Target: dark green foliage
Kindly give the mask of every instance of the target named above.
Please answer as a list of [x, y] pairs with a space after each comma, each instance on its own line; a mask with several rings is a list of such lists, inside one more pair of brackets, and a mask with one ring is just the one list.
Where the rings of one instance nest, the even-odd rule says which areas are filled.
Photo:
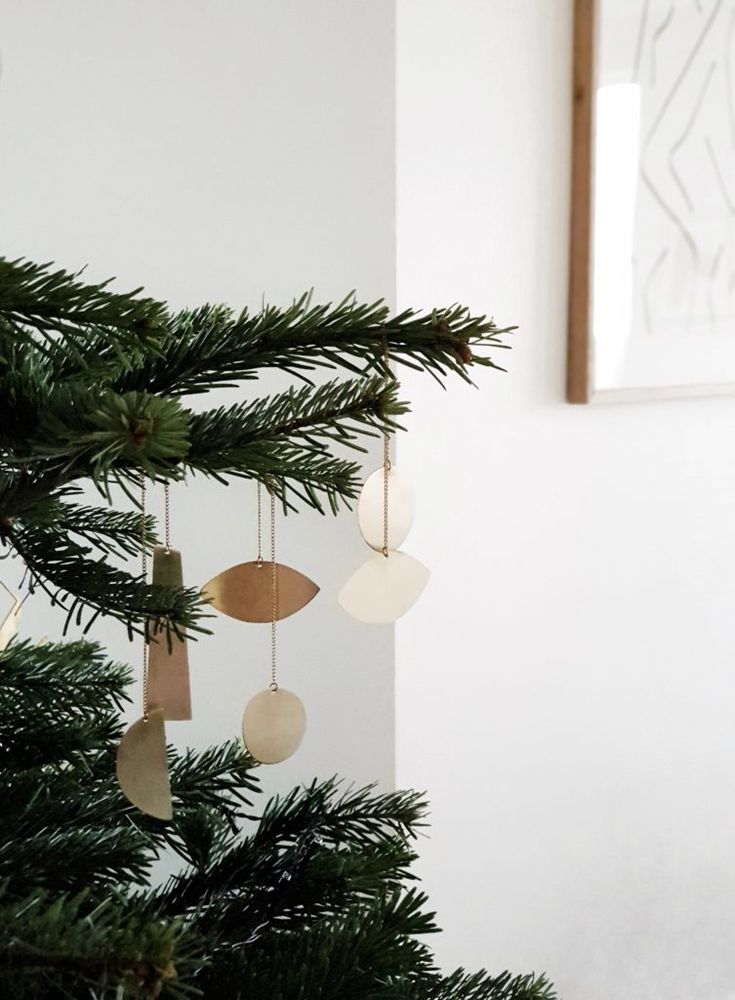
[[[136, 501], [141, 477], [170, 482], [195, 472], [224, 481], [236, 476], [260, 480], [290, 508], [300, 502], [321, 511], [355, 499], [360, 481], [360, 465], [332, 454], [335, 443], [362, 451], [361, 438], [395, 427], [408, 406], [398, 399], [398, 385], [384, 362], [386, 348], [392, 362], [429, 373], [440, 380], [454, 373], [467, 380], [471, 365], [498, 367], [486, 350], [506, 347], [494, 322], [456, 306], [423, 315], [409, 310], [393, 317], [383, 302], [363, 306], [349, 298], [336, 305], [312, 305], [307, 295], [287, 308], [267, 307], [255, 314], [209, 305], [172, 315], [164, 304], [137, 295], [112, 294], [106, 285], [86, 285], [78, 276], [22, 261], [0, 260], [0, 540], [22, 555], [36, 584], [45, 588], [67, 611], [69, 621], [89, 621], [99, 614], [116, 617], [138, 631], [151, 616], [176, 629], [201, 629], [204, 610], [196, 593], [156, 591], [104, 559], [120, 528], [127, 554], [140, 552], [129, 523], [107, 521], [108, 509], [78, 512], [68, 502], [68, 487], [91, 480], [109, 505], [116, 486]], [[251, 398], [244, 404], [197, 413], [184, 406], [179, 397], [257, 378], [264, 369], [273, 367], [293, 374], [303, 386], [272, 398]], [[317, 368], [346, 369], [354, 378], [314, 388], [309, 375]], [[58, 502], [66, 497], [66, 517], [57, 519]]]
[[[129, 668], [106, 661], [98, 645], [80, 641], [61, 645], [14, 643], [0, 655], [0, 997], [15, 1000], [138, 1000], [200, 996], [208, 1000], [551, 1000], [553, 992], [543, 977], [441, 975], [424, 940], [437, 930], [424, 896], [412, 885], [413, 843], [424, 817], [424, 804], [416, 793], [345, 789], [337, 780], [311, 784], [257, 809], [255, 763], [235, 742], [201, 752], [168, 752], [175, 820], [167, 824], [141, 814], [119, 793], [114, 763]], [[142, 479], [171, 482], [197, 472], [223, 481], [241, 476], [262, 482], [290, 509], [301, 502], [321, 511], [356, 497], [360, 466], [333, 454], [335, 444], [362, 451], [365, 437], [396, 428], [407, 409], [385, 359], [443, 378], [453, 373], [469, 381], [468, 366], [498, 367], [484, 349], [505, 347], [494, 323], [457, 306], [423, 315], [408, 311], [392, 318], [383, 303], [313, 306], [306, 297], [285, 309], [269, 307], [253, 315], [211, 305], [177, 314], [140, 294], [121, 295], [50, 267], [0, 259], [0, 542], [24, 559], [32, 588], [44, 588], [72, 622], [88, 627], [102, 614], [146, 633], [152, 620], [180, 632], [205, 631], [197, 592], [156, 587], [113, 561], [138, 557], [157, 542], [153, 520], [112, 509], [113, 490], [137, 499]], [[195, 413], [180, 398], [256, 377], [268, 366], [292, 373], [302, 385], [286, 393]], [[179, 861], [180, 872], [158, 888], [149, 887], [153, 864], [164, 855]], [[340, 368], [352, 377], [314, 387], [309, 374], [318, 368]], [[96, 485], [104, 505], [94, 508], [78, 501], [86, 482]]]
[[[14, 643], [0, 657], [0, 857], [0, 996], [16, 1000], [113, 999], [122, 983], [125, 998], [202, 996], [212, 1000], [549, 1000], [554, 995], [544, 978], [454, 974], [447, 978], [438, 973], [424, 938], [438, 930], [422, 893], [412, 887], [413, 840], [423, 824], [424, 802], [414, 793], [343, 789], [336, 781], [316, 783], [269, 802], [257, 820], [255, 763], [234, 743], [200, 753], [170, 754], [176, 819], [168, 824], [141, 815], [121, 796], [114, 778], [114, 750], [121, 733], [119, 714], [129, 677], [127, 667], [105, 661], [97, 645], [80, 641], [61, 645]], [[179, 855], [183, 871], [156, 890], [145, 887], [152, 863], [166, 847]]]

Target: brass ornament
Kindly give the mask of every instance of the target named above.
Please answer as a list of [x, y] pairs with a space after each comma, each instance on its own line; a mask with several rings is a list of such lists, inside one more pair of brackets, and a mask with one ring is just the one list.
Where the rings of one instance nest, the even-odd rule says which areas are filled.
[[[168, 636], [164, 626], [160, 625], [151, 628], [151, 642], [148, 655], [148, 700], [150, 705], [162, 709], [164, 719], [175, 721], [192, 719], [190, 679], [187, 642], [172, 630]], [[183, 577], [181, 552], [164, 546], [156, 546], [153, 550], [152, 583], [172, 589], [183, 587]]]
[[387, 624], [395, 621], [407, 613], [422, 593], [428, 582], [431, 573], [420, 561], [405, 553], [396, 550], [386, 557], [380, 552], [372, 553], [364, 563], [355, 571], [342, 588], [337, 599], [344, 610], [357, 620], [370, 624]]
[[[270, 494], [272, 557], [267, 566], [263, 558], [262, 547], [262, 486], [257, 483], [257, 556], [255, 560], [235, 565], [217, 575], [202, 587], [201, 594], [215, 609], [236, 619], [252, 623], [264, 623], [271, 622], [275, 613], [276, 620], [282, 620], [302, 609], [319, 593], [319, 587], [302, 573], [284, 564], [276, 563], [273, 556], [275, 515], [275, 496]], [[272, 573], [277, 575], [276, 583], [275, 609], [273, 602]]]
[[[430, 572], [419, 560], [397, 549], [407, 535], [413, 519], [414, 507], [413, 489], [408, 481], [393, 469], [390, 457], [390, 437], [387, 427], [383, 433], [383, 466], [369, 476], [363, 488], [358, 507], [358, 517], [363, 537], [374, 550], [365, 562], [351, 575], [338, 594], [338, 602], [347, 613], [358, 620], [370, 624], [389, 624], [403, 616], [419, 598], [428, 583]], [[383, 336], [383, 347], [386, 370], [388, 366], [387, 340]]]
[[13, 602], [8, 612], [0, 623], [0, 652], [6, 649], [10, 642], [17, 634], [22, 602], [15, 593], [8, 588], [1, 580], [0, 586], [11, 598]]
[[[415, 507], [415, 494], [411, 480], [392, 465], [386, 472], [384, 467], [377, 469], [368, 477], [363, 486], [357, 507], [359, 527], [365, 541], [372, 549], [382, 551], [384, 544], [391, 550], [398, 549], [406, 539], [413, 522]], [[387, 484], [390, 498], [390, 516], [386, 540], [384, 530], [384, 519], [385, 481], [386, 473], [388, 478]]]
[[125, 797], [142, 812], [162, 820], [171, 820], [173, 813], [167, 757], [163, 710], [153, 708], [147, 715], [133, 723], [125, 733], [117, 749], [116, 770], [118, 782]]
[[[202, 595], [219, 611], [241, 621], [263, 623], [271, 621], [272, 615], [271, 583], [269, 565], [260, 559], [236, 565], [222, 572], [203, 586]], [[277, 620], [282, 620], [300, 610], [312, 600], [319, 591], [319, 587], [305, 575], [286, 565], [278, 563], [276, 567], [278, 578], [278, 598], [276, 612]]]
[[301, 744], [306, 730], [306, 715], [304, 707], [299, 698], [292, 692], [277, 686], [260, 692], [249, 701], [244, 712], [242, 727], [243, 739], [250, 754], [262, 764], [273, 764], [281, 762], [295, 753]]
[[[170, 820], [173, 814], [166, 746], [166, 740], [163, 709], [159, 707], [150, 708], [149, 697], [149, 676], [148, 643], [143, 639], [143, 717], [131, 725], [123, 736], [117, 749], [116, 772], [121, 791], [129, 801], [144, 813], [163, 820]], [[145, 543], [146, 491], [145, 478], [141, 476], [141, 559], [143, 580], [147, 579], [147, 554]]]
[[248, 702], [243, 716], [242, 729], [243, 739], [247, 749], [255, 759], [264, 764], [279, 763], [294, 754], [301, 744], [306, 728], [306, 713], [300, 699], [290, 691], [280, 688], [277, 682], [277, 627], [280, 589], [282, 585], [280, 571], [281, 567], [276, 560], [275, 497], [271, 492], [270, 501], [270, 561], [266, 570], [262, 558], [260, 489], [258, 495], [258, 546], [260, 569], [269, 583], [271, 636], [270, 681], [269, 688], [257, 694]]

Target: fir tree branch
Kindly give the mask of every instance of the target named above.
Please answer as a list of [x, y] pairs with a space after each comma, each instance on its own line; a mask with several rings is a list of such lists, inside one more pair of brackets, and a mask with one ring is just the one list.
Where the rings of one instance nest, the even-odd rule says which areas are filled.
[[351, 296], [337, 304], [312, 305], [307, 294], [286, 308], [269, 306], [254, 315], [245, 310], [238, 316], [224, 306], [208, 306], [178, 314], [172, 320], [159, 358], [146, 359], [140, 366], [127, 370], [113, 383], [119, 391], [135, 389], [172, 395], [192, 394], [255, 377], [262, 368], [277, 367], [309, 382], [309, 373], [318, 368], [342, 368], [362, 375], [374, 370], [385, 376], [384, 341], [392, 362], [430, 373], [440, 379], [452, 372], [469, 381], [466, 367], [473, 364], [489, 367], [500, 367], [483, 350], [507, 348], [501, 338], [514, 328], [500, 328], [484, 316], [474, 317], [464, 307], [456, 306], [422, 315], [410, 309], [392, 317], [386, 303], [357, 304]]
[[150, 622], [159, 622], [179, 635], [208, 634], [209, 630], [202, 624], [202, 619], [210, 617], [199, 591], [192, 588], [172, 589], [146, 583], [141, 577], [132, 575], [110, 564], [105, 558], [89, 559], [89, 547], [76, 542], [70, 536], [51, 527], [25, 523], [18, 521], [6, 534], [7, 539], [22, 559], [31, 574], [31, 587], [40, 586], [52, 600], [66, 612], [64, 635], [72, 624], [79, 626], [85, 623], [85, 610], [93, 612], [86, 620], [85, 631], [89, 630], [98, 615], [107, 615], [125, 623], [131, 636], [136, 632], [149, 638]]
[[[117, 333], [118, 355], [122, 361], [125, 349], [132, 346], [150, 348], [152, 333], [165, 327], [167, 317], [165, 305], [140, 295], [141, 288], [127, 294], [113, 293], [108, 290], [113, 279], [96, 284], [79, 281], [81, 272], [74, 274], [60, 270], [53, 271], [51, 263], [37, 264], [21, 259], [10, 260], [0, 256], [0, 325], [20, 335], [26, 329], [60, 334], [80, 339], [80, 347], [84, 348], [84, 335], [91, 330], [113, 330]], [[55, 357], [69, 356], [68, 341], [64, 344], [64, 351], [59, 351], [57, 342]], [[121, 344], [121, 335], [133, 335], [125, 337]]]
[[0, 894], [0, 919], [3, 929], [3, 940], [0, 944], [0, 979], [17, 985], [11, 996], [46, 996], [46, 988], [69, 989], [83, 989], [86, 996], [114, 996], [120, 984], [130, 997], [158, 997], [165, 985], [170, 997], [185, 995], [176, 982], [177, 975], [201, 964], [203, 959], [199, 941], [176, 921], [154, 921], [131, 905], [129, 900], [111, 895], [102, 903], [90, 908], [86, 892], [73, 896], [52, 896], [38, 890], [29, 898], [17, 901]]

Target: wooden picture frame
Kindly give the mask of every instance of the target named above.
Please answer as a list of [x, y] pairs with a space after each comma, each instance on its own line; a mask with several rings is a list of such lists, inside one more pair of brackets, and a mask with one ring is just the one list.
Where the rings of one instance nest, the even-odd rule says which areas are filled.
[[571, 203], [567, 382], [567, 399], [569, 403], [585, 404], [590, 401], [590, 350], [589, 325], [591, 260], [590, 253], [592, 194], [592, 110], [594, 84], [594, 34], [595, 0], [575, 0], [573, 48], [573, 80]]
[[[663, 17], [664, 6], [656, 0], [629, 0], [627, 6], [613, 0], [575, 0], [573, 49], [571, 198], [567, 367], [567, 401], [574, 404], [735, 394], [735, 217], [735, 93], [731, 94], [729, 119], [712, 128], [712, 115], [725, 115], [728, 107], [720, 95], [724, 84], [735, 76], [735, 0], [707, 0], [685, 6], [682, 0], [666, 0], [667, 17]], [[717, 85], [710, 86], [704, 105], [709, 132], [687, 137], [689, 159], [694, 163], [693, 148], [697, 140], [697, 169], [687, 162], [694, 202], [701, 191], [721, 185], [720, 209], [707, 206], [701, 214], [704, 227], [726, 226], [726, 263], [730, 280], [730, 299], [722, 298], [724, 275], [719, 279], [715, 334], [708, 338], [701, 305], [686, 325], [673, 317], [663, 287], [655, 303], [663, 303], [652, 338], [642, 337], [632, 322], [628, 336], [633, 351], [646, 351], [646, 363], [631, 378], [632, 363], [618, 384], [600, 384], [596, 371], [595, 349], [600, 343], [593, 329], [595, 287], [600, 277], [600, 264], [595, 262], [595, 216], [598, 95], [612, 76], [609, 63], [604, 66], [605, 79], [598, 63], [607, 40], [601, 32], [628, 15], [632, 22], [629, 33], [644, 54], [642, 64], [637, 61], [633, 86], [639, 90], [640, 116], [636, 145], [639, 175], [636, 212], [644, 200], [646, 232], [667, 226], [666, 205], [656, 217], [658, 192], [651, 195], [641, 182], [647, 170], [646, 157], [655, 155], [645, 145], [660, 121], [665, 120], [655, 139], [657, 163], [673, 157], [670, 134], [684, 134], [693, 119], [694, 96], [706, 90], [707, 66], [719, 59]], [[687, 276], [699, 303], [703, 300], [707, 266], [712, 270], [713, 241], [708, 231], [696, 248], [701, 250], [700, 271]], [[719, 150], [721, 165], [707, 163], [704, 148], [709, 136], [727, 130], [733, 134], [733, 152]], [[631, 287], [639, 297], [650, 258], [638, 260], [631, 226]], [[655, 89], [645, 60], [656, 42], [667, 59], [668, 80], [660, 69]], [[668, 240], [671, 262], [676, 252], [685, 253], [674, 245], [678, 237], [673, 230], [660, 237]], [[661, 374], [656, 369], [656, 351], [661, 352]], [[670, 203], [688, 221], [671, 196]], [[659, 44], [664, 36], [669, 50]], [[723, 221], [731, 211], [732, 223]], [[731, 36], [724, 53], [727, 31]], [[721, 209], [722, 221], [713, 215]]]

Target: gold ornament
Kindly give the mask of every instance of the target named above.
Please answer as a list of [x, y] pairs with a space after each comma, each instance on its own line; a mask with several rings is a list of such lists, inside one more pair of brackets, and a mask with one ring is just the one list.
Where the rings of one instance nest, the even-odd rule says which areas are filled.
[[[164, 719], [173, 721], [190, 720], [192, 716], [188, 653], [186, 638], [178, 636], [172, 629], [168, 635], [163, 624], [152, 624], [151, 630], [152, 640], [148, 656], [148, 697], [150, 705], [162, 709]], [[172, 590], [183, 587], [182, 554], [170, 546], [170, 514], [169, 487], [165, 484], [165, 545], [153, 547], [152, 583]]]
[[[410, 610], [429, 582], [430, 572], [420, 561], [398, 549], [410, 531], [414, 510], [413, 490], [408, 480], [391, 467], [389, 432], [384, 430], [383, 467], [370, 474], [363, 487], [358, 506], [358, 517], [361, 531], [366, 542], [375, 550], [361, 566], [351, 575], [338, 594], [338, 602], [347, 613], [358, 620], [371, 624], [386, 624], [394, 622]], [[383, 344], [386, 369], [388, 365], [387, 340], [383, 336]]]
[[275, 497], [271, 493], [270, 504], [271, 557], [269, 567], [271, 626], [271, 674], [269, 688], [255, 695], [247, 704], [243, 717], [242, 730], [244, 743], [252, 756], [262, 764], [273, 764], [281, 762], [294, 754], [301, 744], [306, 728], [306, 716], [303, 704], [295, 694], [278, 686], [276, 675], [277, 625], [282, 566], [276, 562], [275, 527]]
[[[254, 623], [270, 622], [272, 616], [271, 583], [262, 555], [261, 524], [261, 487], [258, 483], [258, 554], [255, 560], [235, 565], [217, 575], [202, 587], [202, 596], [219, 611], [238, 620]], [[277, 620], [282, 620], [300, 610], [314, 598], [319, 591], [319, 587], [302, 573], [284, 564], [278, 564], [278, 594], [276, 612]]]
[[173, 814], [166, 749], [166, 740], [163, 713], [161, 709], [153, 709], [128, 728], [117, 748], [116, 770], [118, 782], [123, 793], [129, 801], [144, 813], [163, 820], [170, 820]]
[[303, 704], [295, 694], [283, 688], [277, 686], [257, 693], [247, 704], [243, 718], [243, 738], [248, 750], [254, 758], [263, 764], [273, 764], [281, 762], [294, 754], [302, 742], [306, 727], [306, 716]]
[[424, 590], [430, 575], [429, 571], [420, 561], [405, 553], [395, 550], [387, 559], [381, 552], [373, 553], [352, 575], [340, 591], [338, 599], [340, 604], [352, 617], [369, 624], [385, 624], [394, 622], [409, 610]]
[[[384, 521], [385, 469], [381, 467], [373, 472], [364, 483], [358, 503], [358, 519], [360, 530], [365, 541], [373, 550], [382, 551], [386, 541], [384, 534]], [[390, 515], [388, 531], [387, 545], [390, 551], [399, 549], [409, 533], [414, 517], [415, 503], [413, 486], [409, 479], [392, 465], [388, 472], [388, 486], [390, 498]]]
[[[160, 819], [167, 820], [172, 818], [173, 812], [166, 748], [166, 740], [163, 709], [159, 707], [151, 708], [149, 701], [149, 678], [148, 645], [144, 637], [143, 644], [143, 716], [129, 727], [123, 736], [117, 750], [116, 774], [121, 791], [130, 802], [143, 812]], [[147, 559], [145, 535], [146, 498], [145, 479], [141, 476], [141, 548], [142, 574], [144, 581], [147, 576]]]

